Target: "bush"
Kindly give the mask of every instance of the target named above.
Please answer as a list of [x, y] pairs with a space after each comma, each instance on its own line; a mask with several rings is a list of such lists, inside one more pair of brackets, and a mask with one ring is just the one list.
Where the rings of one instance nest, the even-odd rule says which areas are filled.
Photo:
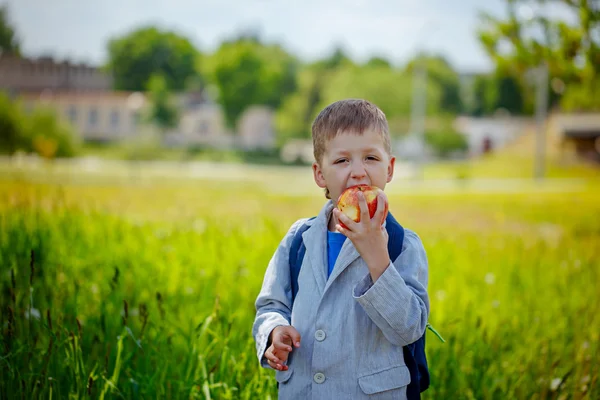
[[37, 108], [29, 115], [25, 114], [20, 104], [9, 98], [6, 94], [0, 93], [0, 153], [12, 155], [18, 151], [30, 153], [34, 152], [45, 158], [50, 159], [57, 157], [71, 157], [77, 154], [78, 146], [76, 138], [71, 128], [59, 120], [51, 109]]
[[5, 154], [13, 154], [19, 150], [27, 148], [29, 142], [26, 138], [24, 123], [25, 119], [18, 105], [11, 100], [6, 94], [0, 92], [0, 153]]
[[445, 157], [453, 153], [466, 151], [468, 148], [468, 144], [466, 138], [461, 134], [451, 129], [447, 129], [445, 130], [427, 131], [425, 134], [425, 140], [429, 146], [431, 146], [438, 156]]
[[72, 129], [67, 125], [58, 120], [54, 112], [48, 109], [40, 108], [35, 110], [29, 118], [28, 130], [31, 143], [31, 149], [44, 158], [50, 159], [58, 157], [61, 158], [72, 157], [76, 155], [79, 147]]

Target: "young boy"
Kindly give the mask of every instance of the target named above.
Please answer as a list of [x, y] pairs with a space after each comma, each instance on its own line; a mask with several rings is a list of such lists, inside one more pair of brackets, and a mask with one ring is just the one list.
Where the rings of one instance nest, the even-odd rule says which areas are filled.
[[[405, 399], [407, 387], [411, 380], [403, 354], [403, 346], [413, 343], [424, 334], [429, 314], [428, 281], [428, 262], [422, 242], [414, 232], [406, 229], [401, 253], [395, 260], [390, 259], [387, 246], [388, 236], [385, 225], [381, 225], [384, 195], [379, 199], [376, 214], [370, 219], [364, 195], [360, 199], [362, 218], [357, 224], [336, 209], [335, 202], [345, 188], [358, 184], [369, 184], [383, 189], [393, 178], [395, 159], [392, 155], [387, 121], [383, 112], [369, 101], [349, 99], [336, 102], [323, 109], [314, 122], [312, 128], [315, 162], [312, 169], [316, 184], [325, 190], [328, 200], [314, 220], [302, 219], [293, 224], [279, 245], [267, 268], [262, 288], [256, 300], [257, 315], [252, 329], [261, 366], [276, 370], [280, 399]], [[305, 223], [310, 226], [302, 235], [306, 251], [298, 277], [298, 291], [292, 304], [290, 263], [289, 256], [291, 242], [297, 228]], [[341, 228], [340, 221], [348, 228]]]

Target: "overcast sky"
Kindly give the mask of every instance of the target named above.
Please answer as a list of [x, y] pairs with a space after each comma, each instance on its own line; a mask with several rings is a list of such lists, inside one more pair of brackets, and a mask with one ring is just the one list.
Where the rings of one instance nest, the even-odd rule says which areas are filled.
[[444, 54], [455, 67], [464, 71], [477, 71], [491, 69], [491, 63], [479, 44], [475, 33], [478, 11], [484, 10], [497, 14], [504, 14], [504, 0], [323, 0], [151, 0], [0, 0], [0, 5], [9, 5], [9, 17], [19, 36], [24, 53], [29, 56], [47, 54], [80, 62], [103, 63], [106, 59], [106, 44], [111, 37], [119, 36], [143, 24], [155, 24], [168, 29], [173, 29], [186, 36], [202, 51], [213, 51], [222, 39], [248, 28], [258, 29], [263, 39], [281, 43], [292, 52], [308, 61], [327, 54], [337, 45], [341, 45], [358, 62], [375, 55], [383, 56], [399, 66], [413, 55], [416, 49], [434, 50]]

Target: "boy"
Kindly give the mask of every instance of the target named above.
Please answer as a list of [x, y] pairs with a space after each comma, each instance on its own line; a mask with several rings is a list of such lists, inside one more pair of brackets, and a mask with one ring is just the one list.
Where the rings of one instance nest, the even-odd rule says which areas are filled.
[[[328, 200], [315, 219], [302, 219], [294, 223], [279, 245], [267, 268], [262, 288], [256, 300], [256, 315], [253, 331], [258, 356], [262, 367], [275, 369], [280, 399], [405, 399], [407, 387], [411, 380], [403, 353], [403, 346], [414, 342], [424, 334], [429, 314], [428, 281], [428, 263], [421, 239], [413, 232], [406, 228], [401, 254], [391, 261], [387, 248], [388, 234], [380, 222], [383, 216], [382, 197], [371, 220], [364, 197], [360, 197], [361, 219], [357, 224], [338, 211], [334, 203], [345, 188], [358, 184], [369, 184], [384, 189], [393, 177], [395, 159], [392, 155], [387, 121], [382, 111], [368, 101], [350, 99], [336, 102], [323, 109], [313, 123], [312, 130], [315, 161], [312, 168], [316, 184], [325, 190]], [[289, 256], [291, 242], [297, 228], [304, 224], [310, 225], [302, 235], [306, 250], [298, 277], [298, 291], [292, 304]], [[348, 228], [341, 228], [340, 221]]]

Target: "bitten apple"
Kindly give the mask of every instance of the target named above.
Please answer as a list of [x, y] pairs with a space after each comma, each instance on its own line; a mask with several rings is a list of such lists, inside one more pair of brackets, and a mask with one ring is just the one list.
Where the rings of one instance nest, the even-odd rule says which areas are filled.
[[[339, 197], [337, 203], [337, 208], [343, 213], [355, 222], [360, 222], [360, 210], [358, 193], [362, 192], [365, 198], [368, 207], [370, 218], [373, 218], [376, 211], [378, 202], [377, 197], [378, 193], [383, 191], [377, 186], [363, 185], [352, 186], [343, 191]], [[388, 203], [386, 199], [384, 206], [384, 211], [381, 223], [382, 225], [388, 215]], [[341, 226], [347, 229], [347, 226], [340, 221]]]

